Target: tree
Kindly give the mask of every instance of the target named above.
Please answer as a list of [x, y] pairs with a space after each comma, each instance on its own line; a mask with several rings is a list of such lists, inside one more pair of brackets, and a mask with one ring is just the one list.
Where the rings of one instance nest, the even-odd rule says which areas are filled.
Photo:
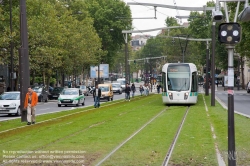
[[178, 26], [179, 25], [177, 19], [173, 17], [167, 17], [165, 21], [167, 27], [176, 26]]
[[122, 30], [126, 29], [130, 29], [132, 25], [132, 23], [131, 19], [123, 19], [121, 20], [117, 18], [123, 16], [121, 17], [131, 18], [131, 12], [129, 8], [123, 1], [113, 0], [86, 0], [86, 9], [90, 14], [94, 21], [94, 26], [98, 35], [102, 40], [102, 50], [107, 51], [107, 55], [103, 57], [100, 61], [101, 62], [106, 63], [113, 64], [117, 51], [119, 51], [124, 43], [124, 38], [122, 33]]

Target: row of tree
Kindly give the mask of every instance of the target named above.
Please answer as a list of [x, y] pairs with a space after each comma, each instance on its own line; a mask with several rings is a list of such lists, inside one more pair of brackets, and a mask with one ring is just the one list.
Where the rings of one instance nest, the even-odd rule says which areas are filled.
[[[185, 38], [204, 39], [212, 38], [212, 11], [206, 11], [205, 13], [195, 12], [190, 12], [189, 25], [187, 28], [182, 28], [167, 30], [163, 33], [155, 37], [148, 40], [146, 45], [140, 50], [135, 52], [131, 55], [134, 59], [138, 59], [150, 57], [167, 56], [166, 62], [174, 62], [183, 61], [183, 54], [184, 56], [184, 62], [188, 62], [196, 64], [200, 70], [206, 64], [207, 44], [206, 42], [182, 40], [179, 39], [179, 37]], [[244, 61], [242, 57], [246, 56], [246, 57], [250, 58], [250, 39], [250, 33], [249, 31], [250, 25], [249, 21], [244, 23], [240, 23], [242, 27], [242, 39], [240, 43], [236, 45], [235, 52], [240, 54], [242, 60], [239, 62], [237, 57], [234, 62], [235, 68], [240, 62], [243, 68]], [[221, 69], [227, 70], [228, 64], [228, 54], [226, 49], [224, 45], [220, 44], [216, 36], [216, 43], [215, 64], [216, 68]], [[174, 26], [181, 26], [177, 19], [173, 17], [168, 17], [165, 22], [167, 27]], [[236, 7], [236, 3], [228, 3], [228, 10], [231, 11], [230, 16], [230, 20], [233, 20]], [[151, 63], [155, 66], [165, 63], [162, 59], [160, 60], [151, 60]], [[134, 72], [142, 64], [137, 63], [132, 66]], [[209, 8], [215, 6], [215, 2], [211, 1], [206, 4]], [[242, 3], [239, 11], [243, 11], [244, 3]], [[218, 33], [218, 29], [219, 23], [216, 23], [216, 34]], [[211, 41], [209, 44], [210, 55], [211, 53]], [[149, 62], [148, 69], [145, 70], [150, 70], [151, 64]], [[187, 47], [185, 48], [186, 43]]]
[[[119, 17], [124, 17], [131, 18], [131, 12], [128, 6], [123, 1], [111, 0], [51, 0], [27, 0], [28, 39], [29, 41], [29, 51], [31, 78], [32, 84], [35, 76], [42, 76], [48, 85], [51, 77], [56, 74], [70, 75], [74, 73], [79, 74], [83, 72], [88, 73], [91, 65], [96, 65], [100, 63], [108, 63], [112, 67], [120, 49], [123, 47], [124, 41], [121, 31], [127, 28], [131, 28], [131, 19], [123, 20], [116, 19]], [[9, 0], [3, 0], [0, 9], [0, 28], [1, 32], [0, 41], [1, 48], [0, 55], [0, 63], [9, 65], [11, 60], [10, 53], [10, 42], [14, 42], [14, 70], [18, 75], [19, 63], [18, 48], [20, 48], [20, 22], [19, 17], [20, 9], [18, 1], [12, 1], [12, 20], [10, 20], [10, 7]], [[12, 21], [13, 27], [13, 33], [10, 32], [10, 21]]]
[[[118, 72], [125, 68], [124, 63], [124, 37], [121, 31], [125, 29], [132, 29], [132, 19], [118, 19], [122, 17], [127, 18], [131, 18], [131, 12], [129, 7], [121, 0], [42, 0], [27, 0], [27, 7], [30, 68], [33, 81], [36, 76], [42, 76], [49, 84], [50, 77], [61, 74], [68, 75], [84, 73], [89, 73], [89, 66], [101, 63], [109, 63], [111, 72]], [[131, 48], [129, 48], [130, 59], [138, 59], [156, 56], [167, 56], [167, 59], [160, 59], [149, 61], [148, 65], [137, 63], [131, 65], [131, 72], [136, 71], [143, 67], [148, 71], [166, 62], [174, 62], [181, 61], [195, 63], [198, 67], [202, 67], [206, 62], [206, 42], [197, 42], [181, 40], [177, 37], [185, 37], [201, 39], [211, 38], [212, 16], [212, 12], [208, 11], [205, 13], [191, 12], [189, 22], [189, 26], [185, 28], [172, 29], [154, 38], [148, 40], [146, 45], [139, 51], [132, 53]], [[20, 45], [19, 5], [18, 1], [13, 1], [12, 8], [12, 14], [13, 32], [10, 34], [10, 7], [9, 0], [3, 0], [0, 9], [0, 28], [1, 32], [0, 41], [0, 64], [10, 64], [10, 42], [14, 42], [14, 71], [18, 74], [19, 64], [18, 49]], [[242, 40], [236, 47], [235, 51], [241, 55], [249, 57], [249, 42], [250, 34], [248, 30], [250, 25], [247, 21], [247, 23], [241, 23], [242, 29]], [[227, 69], [227, 49], [217, 41], [216, 44], [216, 67], [222, 69]], [[176, 19], [169, 16], [166, 20], [166, 26], [176, 26], [180, 25]], [[231, 21], [236, 7], [236, 3], [227, 3], [231, 12], [230, 17]], [[215, 6], [214, 1], [209, 1], [206, 6]], [[239, 11], [243, 9], [243, 2]], [[238, 65], [237, 61], [233, 64]], [[242, 59], [241, 63], [245, 62]]]

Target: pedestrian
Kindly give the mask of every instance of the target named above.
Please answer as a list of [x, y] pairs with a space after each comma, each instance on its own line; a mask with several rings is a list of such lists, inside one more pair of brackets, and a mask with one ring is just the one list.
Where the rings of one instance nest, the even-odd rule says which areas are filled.
[[215, 82], [218, 88], [218, 84], [219, 82], [216, 78]]
[[144, 89], [142, 85], [140, 85], [139, 90], [141, 94], [141, 96], [142, 96]]
[[148, 90], [150, 90], [152, 85], [150, 82], [146, 85], [148, 85], [147, 88], [148, 86]]
[[93, 91], [94, 102], [94, 106], [95, 108], [99, 108], [100, 106], [100, 100], [101, 94], [101, 90], [102, 89], [98, 88], [97, 84], [95, 88]]
[[134, 82], [131, 86], [132, 96], [133, 99], [134, 97], [134, 93], [135, 95], [136, 88], [134, 84]]
[[125, 89], [125, 99], [126, 101], [130, 101], [130, 95], [131, 89], [128, 83], [127, 82]]
[[8, 93], [9, 91], [10, 93], [11, 89], [8, 85], [7, 90]]
[[147, 85], [146, 82], [143, 86], [144, 92], [145, 97], [147, 94]]
[[161, 85], [158, 84], [157, 87], [157, 92], [159, 95], [160, 91]]
[[27, 125], [35, 124], [35, 112], [36, 108], [35, 108], [38, 102], [38, 98], [37, 93], [32, 90], [31, 87], [28, 87], [28, 91], [25, 98], [24, 105], [24, 109], [27, 109]]

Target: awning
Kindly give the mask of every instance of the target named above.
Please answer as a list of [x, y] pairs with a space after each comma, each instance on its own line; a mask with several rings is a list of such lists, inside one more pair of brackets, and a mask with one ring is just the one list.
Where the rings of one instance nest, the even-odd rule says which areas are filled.
[[225, 74], [224, 73], [220, 73], [217, 77], [218, 78], [224, 78]]

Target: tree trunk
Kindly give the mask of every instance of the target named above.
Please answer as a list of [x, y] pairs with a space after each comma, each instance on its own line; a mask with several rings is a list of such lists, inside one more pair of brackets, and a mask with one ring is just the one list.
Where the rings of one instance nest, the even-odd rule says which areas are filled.
[[13, 81], [15, 81], [14, 85], [14, 89], [15, 91], [19, 91], [19, 87], [18, 83], [19, 77], [19, 73], [20, 72], [16, 71], [16, 79]]
[[43, 70], [43, 84], [45, 87], [46, 83], [45, 76], [45, 72]]
[[34, 85], [35, 77], [35, 73], [36, 72], [32, 71], [32, 76], [31, 85]]
[[47, 78], [46, 82], [47, 80], [46, 85], [47, 89], [49, 92], [50, 80], [51, 76], [47, 76]]
[[241, 65], [241, 69], [242, 77], [242, 89], [245, 89], [245, 85], [244, 74], [244, 63], [242, 55], [240, 60], [241, 64], [240, 62]]

